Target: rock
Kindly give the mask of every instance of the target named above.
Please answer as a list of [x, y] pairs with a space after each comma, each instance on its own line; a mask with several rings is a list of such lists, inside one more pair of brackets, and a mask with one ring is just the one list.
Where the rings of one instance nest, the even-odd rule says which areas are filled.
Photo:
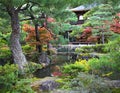
[[46, 66], [50, 65], [50, 60], [45, 52], [42, 52], [38, 59], [40, 64], [44, 64]]
[[[50, 92], [51, 93], [82, 93], [79, 91], [71, 90], [67, 90], [57, 89]], [[85, 91], [85, 93], [86, 93], [86, 92]]]
[[40, 90], [45, 91], [50, 91], [55, 89], [60, 85], [58, 83], [53, 80], [49, 80], [44, 82], [40, 85]]
[[59, 85], [57, 82], [54, 82], [59, 78], [53, 77], [46, 77], [42, 79], [40, 79], [32, 83], [31, 86], [33, 90], [37, 91], [37, 93], [45, 93], [42, 91], [48, 91], [56, 89]]
[[105, 81], [110, 87], [115, 88], [120, 88], [120, 80], [107, 80]]

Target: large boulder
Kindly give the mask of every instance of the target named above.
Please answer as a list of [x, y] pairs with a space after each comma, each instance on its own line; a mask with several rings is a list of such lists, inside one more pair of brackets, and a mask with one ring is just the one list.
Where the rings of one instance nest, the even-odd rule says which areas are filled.
[[47, 91], [49, 91], [47, 92], [49, 93], [50, 90], [51, 91], [52, 91], [58, 88], [59, 87], [59, 83], [58, 83], [55, 81], [59, 78], [53, 77], [45, 77], [45, 78], [38, 80], [32, 83], [31, 86], [33, 90], [37, 91], [37, 93], [43, 93]]

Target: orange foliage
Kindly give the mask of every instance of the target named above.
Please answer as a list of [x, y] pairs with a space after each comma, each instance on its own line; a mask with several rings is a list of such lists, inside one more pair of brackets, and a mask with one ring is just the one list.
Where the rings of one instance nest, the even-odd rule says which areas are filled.
[[91, 36], [87, 38], [87, 42], [91, 42], [96, 43], [100, 40], [100, 36]]
[[120, 13], [118, 13], [117, 16], [118, 17], [113, 20], [113, 25], [112, 23], [110, 29], [114, 32], [120, 34]]
[[92, 34], [92, 28], [91, 27], [87, 27], [83, 30], [82, 34], [78, 39], [78, 41], [82, 42], [86, 42], [88, 37], [90, 37]]
[[23, 30], [28, 33], [26, 39], [27, 42], [31, 44], [29, 45], [39, 45], [46, 44], [51, 40], [53, 40], [53, 36], [52, 32], [48, 30], [44, 27], [38, 27], [39, 35], [40, 38], [38, 39], [41, 40], [36, 42], [36, 38], [35, 27], [31, 26], [27, 24], [24, 24], [23, 26]]

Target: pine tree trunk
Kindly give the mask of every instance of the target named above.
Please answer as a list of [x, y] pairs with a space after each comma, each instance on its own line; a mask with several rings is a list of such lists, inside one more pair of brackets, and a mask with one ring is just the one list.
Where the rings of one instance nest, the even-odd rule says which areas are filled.
[[24, 69], [24, 67], [27, 63], [26, 59], [22, 51], [21, 45], [19, 41], [20, 37], [20, 28], [19, 21], [18, 12], [14, 10], [16, 9], [12, 8], [8, 8], [10, 9], [6, 9], [8, 10], [8, 14], [10, 15], [11, 19], [11, 23], [12, 31], [10, 39], [10, 45], [11, 43], [10, 49], [11, 47], [12, 54], [14, 61], [15, 64], [18, 64], [20, 70], [23, 71]]
[[104, 31], [102, 29], [102, 44], [106, 43], [105, 42], [105, 40]]
[[[40, 42], [40, 38], [38, 28], [38, 24], [35, 24], [35, 28], [36, 38], [36, 42]], [[42, 51], [42, 45], [36, 45], [36, 49], [40, 54]]]

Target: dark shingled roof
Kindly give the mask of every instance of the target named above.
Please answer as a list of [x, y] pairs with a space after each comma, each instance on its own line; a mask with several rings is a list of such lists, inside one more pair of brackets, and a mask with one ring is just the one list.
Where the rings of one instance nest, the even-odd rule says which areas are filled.
[[98, 6], [95, 4], [92, 4], [88, 5], [82, 5], [72, 9], [69, 10], [73, 11], [81, 11], [90, 10], [92, 8]]

